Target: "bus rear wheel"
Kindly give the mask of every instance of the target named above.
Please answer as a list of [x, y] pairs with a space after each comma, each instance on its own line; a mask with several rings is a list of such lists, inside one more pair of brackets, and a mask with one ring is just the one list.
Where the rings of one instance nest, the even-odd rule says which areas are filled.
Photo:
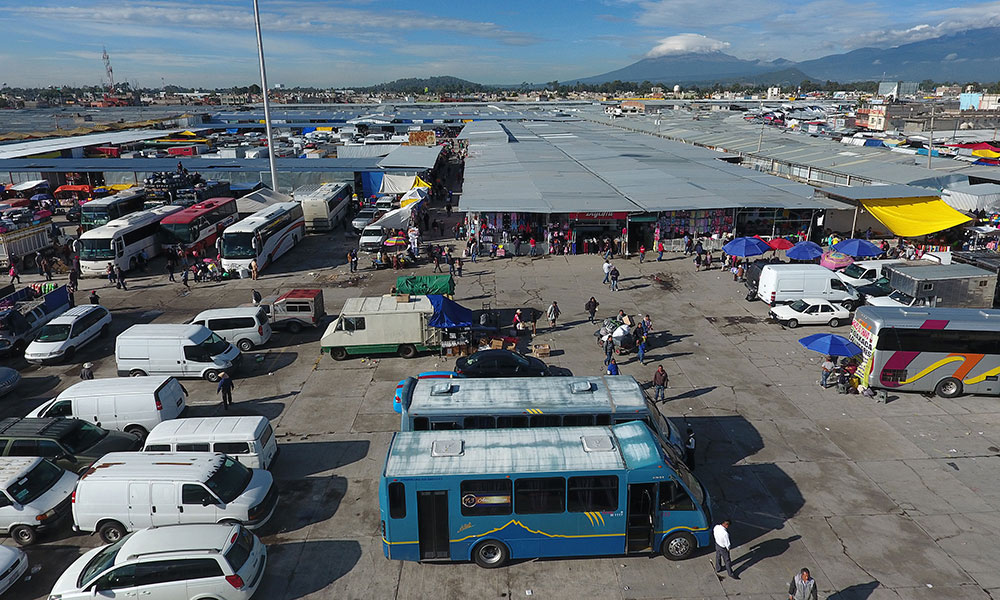
[[661, 548], [662, 554], [668, 559], [674, 561], [684, 560], [690, 557], [696, 548], [696, 542], [692, 535], [686, 532], [675, 532], [667, 537], [663, 542]]
[[940, 397], [947, 398], [953, 398], [962, 394], [963, 388], [962, 384], [957, 378], [946, 378], [937, 383], [935, 390], [935, 394]]
[[417, 356], [417, 351], [415, 347], [411, 344], [404, 344], [399, 347], [398, 352], [399, 356], [405, 359], [411, 359]]
[[486, 540], [477, 544], [473, 550], [473, 558], [477, 565], [483, 568], [497, 568], [505, 566], [509, 559], [509, 551], [503, 543], [492, 540]]
[[340, 347], [336, 347], [331, 349], [330, 354], [332, 359], [339, 361], [345, 360], [349, 356], [345, 348]]

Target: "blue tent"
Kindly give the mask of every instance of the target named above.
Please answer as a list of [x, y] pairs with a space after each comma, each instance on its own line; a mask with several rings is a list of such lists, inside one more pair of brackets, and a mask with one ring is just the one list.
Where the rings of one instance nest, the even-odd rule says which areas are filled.
[[884, 252], [877, 246], [867, 240], [852, 238], [843, 240], [834, 245], [833, 249], [853, 257], [873, 257], [881, 255]]
[[730, 256], [746, 257], [763, 254], [773, 249], [768, 244], [759, 238], [751, 237], [738, 237], [723, 246], [723, 251]]
[[806, 348], [826, 355], [835, 356], [844, 356], [849, 357], [861, 354], [862, 349], [849, 340], [841, 336], [834, 334], [824, 334], [814, 334], [800, 339], [799, 343]]
[[786, 251], [786, 257], [795, 260], [812, 260], [821, 257], [823, 253], [822, 248], [816, 243], [809, 241], [803, 241], [796, 244], [790, 249]]
[[381, 187], [384, 173], [380, 171], [365, 171], [361, 173], [363, 193], [365, 197], [370, 197], [379, 194]]
[[473, 321], [473, 315], [472, 311], [441, 295], [432, 295], [430, 294], [426, 296], [434, 308], [434, 312], [429, 322], [430, 326], [438, 328], [449, 328], [468, 327], [472, 325]]

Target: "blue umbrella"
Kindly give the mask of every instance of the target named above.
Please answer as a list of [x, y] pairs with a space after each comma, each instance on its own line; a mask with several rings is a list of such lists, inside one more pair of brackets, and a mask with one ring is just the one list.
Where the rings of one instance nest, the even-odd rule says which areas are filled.
[[723, 251], [730, 256], [748, 257], [749, 256], [761, 255], [773, 249], [768, 244], [759, 238], [749, 237], [738, 237], [723, 246]]
[[34, 195], [29, 199], [32, 201], [38, 202], [49, 199], [53, 199], [53, 195], [46, 193], [38, 194]]
[[834, 245], [833, 248], [838, 251], [853, 257], [872, 257], [881, 255], [883, 252], [878, 246], [866, 240], [853, 238], [843, 240]]
[[812, 260], [821, 257], [823, 253], [822, 247], [815, 243], [810, 241], [803, 241], [794, 245], [791, 249], [787, 250], [785, 254], [788, 258], [796, 260]]
[[815, 334], [799, 339], [799, 343], [803, 345], [805, 348], [831, 356], [856, 356], [862, 352], [861, 348], [849, 340], [839, 335], [833, 334]]

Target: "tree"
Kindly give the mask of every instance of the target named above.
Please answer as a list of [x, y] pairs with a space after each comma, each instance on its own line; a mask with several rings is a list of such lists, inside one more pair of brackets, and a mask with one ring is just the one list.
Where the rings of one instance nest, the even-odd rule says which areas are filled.
[[261, 88], [258, 84], [253, 84], [248, 87], [248, 93], [256, 95], [259, 95], [261, 92]]

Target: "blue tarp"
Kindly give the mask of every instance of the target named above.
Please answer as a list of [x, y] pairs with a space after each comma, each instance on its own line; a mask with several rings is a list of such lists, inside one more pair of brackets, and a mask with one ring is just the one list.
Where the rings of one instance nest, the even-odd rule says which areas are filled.
[[361, 173], [363, 192], [365, 197], [370, 197], [380, 193], [384, 173], [380, 171], [365, 171]]
[[301, 134], [305, 135], [304, 134], [316, 131], [317, 127], [303, 127], [301, 133]]
[[473, 321], [473, 315], [472, 311], [441, 295], [426, 295], [434, 308], [434, 312], [429, 322], [430, 326], [438, 328], [447, 328], [468, 327], [472, 325]]
[[881, 147], [884, 146], [883, 142], [880, 140], [873, 139], [869, 139], [867, 140], [866, 140], [864, 145], [867, 146]]
[[241, 131], [240, 130], [239, 128], [227, 128], [225, 133], [232, 134], [237, 134]]

